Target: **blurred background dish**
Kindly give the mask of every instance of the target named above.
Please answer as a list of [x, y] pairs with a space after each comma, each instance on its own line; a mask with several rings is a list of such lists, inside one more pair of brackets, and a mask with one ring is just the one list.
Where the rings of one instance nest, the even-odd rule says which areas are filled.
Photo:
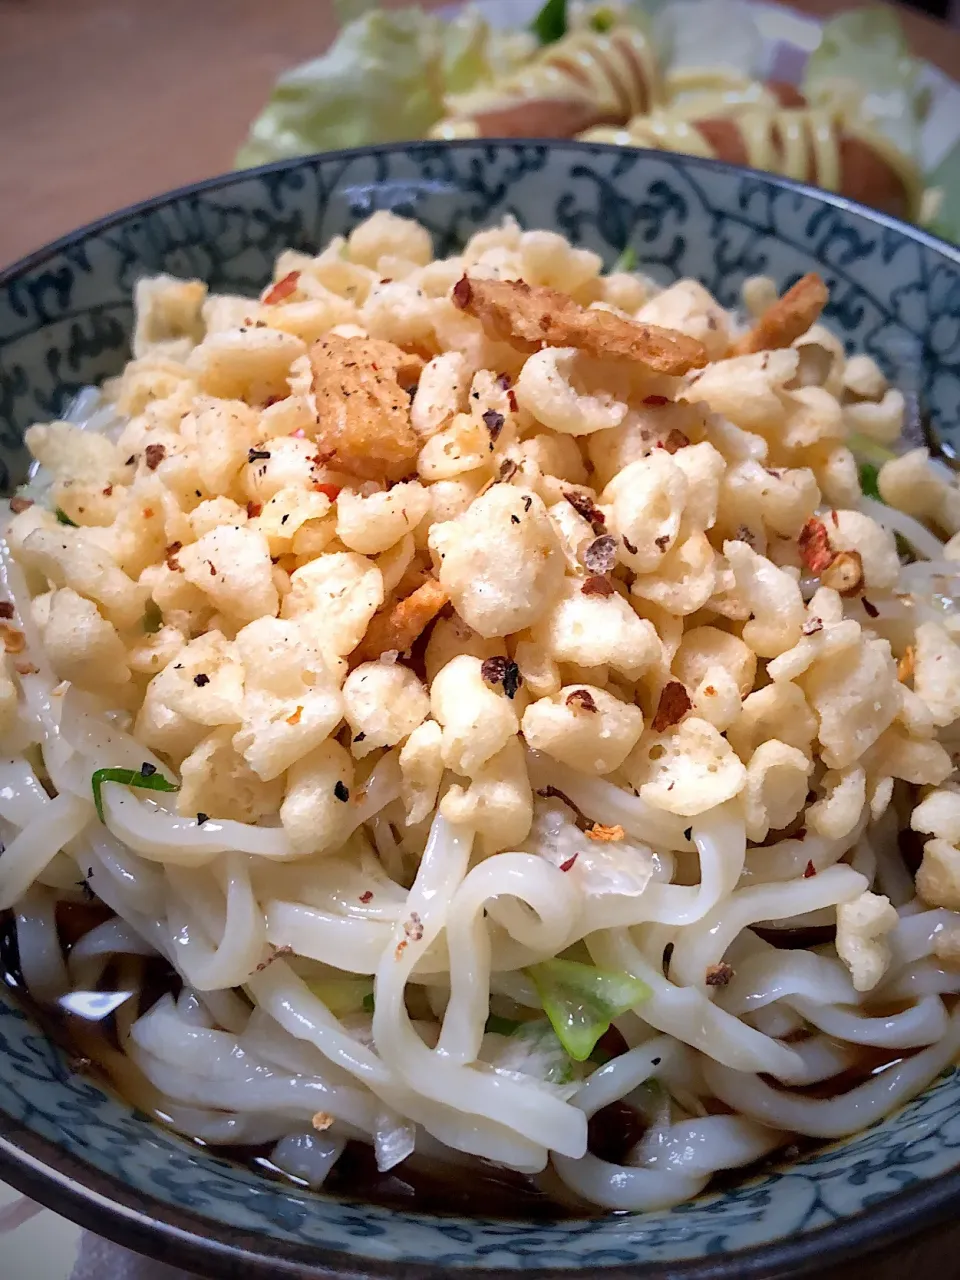
[[960, 239], [960, 87], [912, 56], [902, 26], [891, 8], [875, 7], [844, 12], [823, 24], [778, 5], [731, 0], [524, 0], [506, 5], [499, 0], [448, 6], [433, 14], [416, 7], [389, 10], [348, 0], [340, 7], [347, 21], [327, 53], [282, 75], [238, 155], [238, 164], [255, 164], [296, 154], [417, 137], [570, 137], [699, 155], [753, 167], [817, 185], [928, 227], [949, 239]]

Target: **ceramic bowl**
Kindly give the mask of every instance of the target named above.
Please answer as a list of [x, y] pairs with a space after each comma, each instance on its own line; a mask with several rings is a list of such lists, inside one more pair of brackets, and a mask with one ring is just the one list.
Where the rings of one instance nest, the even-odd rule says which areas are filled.
[[[54, 418], [77, 388], [118, 372], [128, 355], [132, 288], [139, 275], [161, 272], [204, 278], [215, 291], [255, 294], [264, 284], [281, 247], [312, 251], [380, 207], [415, 216], [433, 232], [437, 253], [451, 253], [474, 231], [513, 213], [526, 227], [555, 229], [612, 262], [629, 243], [644, 270], [665, 284], [681, 276], [697, 277], [726, 305], [736, 304], [744, 277], [764, 272], [785, 287], [807, 270], [820, 270], [832, 292], [826, 319], [848, 345], [872, 354], [890, 375], [921, 397], [938, 432], [956, 435], [960, 403], [960, 253], [918, 231], [834, 197], [751, 172], [686, 157], [579, 144], [470, 143], [408, 144], [296, 160], [215, 179], [157, 198], [79, 231], [0, 274], [0, 483], [17, 483], [25, 471], [22, 431], [33, 421]], [[739, 1277], [796, 1274], [884, 1244], [947, 1216], [960, 1191], [960, 1073], [952, 1069], [906, 1108], [860, 1135], [670, 1212], [551, 1223], [434, 1216], [420, 1208], [402, 1212], [347, 1202], [260, 1179], [250, 1170], [188, 1145], [69, 1067], [68, 1058], [0, 985], [0, 1177], [105, 1236], [184, 1267], [219, 1276], [378, 1276], [422, 1280], [457, 1274], [618, 1277]]]

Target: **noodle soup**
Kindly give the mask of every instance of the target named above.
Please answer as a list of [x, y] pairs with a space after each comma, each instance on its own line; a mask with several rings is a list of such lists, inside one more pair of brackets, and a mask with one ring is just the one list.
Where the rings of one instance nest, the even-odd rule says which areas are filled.
[[[510, 221], [475, 236], [454, 259], [436, 260], [425, 228], [380, 212], [314, 257], [286, 251], [261, 299], [209, 296], [203, 283], [162, 277], [138, 284], [134, 358], [119, 378], [81, 394], [66, 421], [32, 426], [26, 437], [38, 467], [6, 516], [0, 570], [5, 652], [0, 680], [0, 898], [8, 979], [56, 1019], [76, 1052], [140, 1107], [191, 1139], [254, 1160], [264, 1172], [342, 1194], [453, 1211], [539, 1217], [666, 1208], [799, 1146], [856, 1132], [922, 1091], [958, 1054], [960, 796], [955, 785], [960, 669], [955, 593], [960, 492], [923, 450], [894, 454], [905, 401], [866, 357], [850, 357], [820, 318], [828, 290], [811, 274], [778, 298], [770, 282], [750, 281], [743, 312], [727, 312], [694, 280], [659, 289], [637, 272], [601, 274], [598, 256]], [[911, 829], [923, 840], [920, 864], [907, 865], [899, 838]]]

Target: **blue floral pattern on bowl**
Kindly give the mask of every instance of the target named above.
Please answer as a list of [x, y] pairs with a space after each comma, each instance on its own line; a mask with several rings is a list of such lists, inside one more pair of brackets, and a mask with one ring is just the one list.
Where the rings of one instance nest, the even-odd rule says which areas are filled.
[[[76, 388], [117, 372], [128, 357], [132, 287], [138, 276], [162, 271], [205, 278], [214, 290], [254, 294], [265, 282], [280, 247], [314, 250], [379, 207], [416, 216], [432, 231], [438, 253], [452, 252], [474, 231], [512, 212], [524, 226], [553, 228], [603, 255], [609, 265], [628, 243], [647, 273], [665, 283], [684, 275], [698, 277], [726, 305], [734, 305], [747, 275], [770, 274], [784, 287], [808, 270], [819, 270], [832, 290], [826, 319], [849, 346], [869, 352], [897, 382], [920, 395], [937, 432], [960, 443], [960, 253], [915, 230], [816, 191], [709, 162], [586, 144], [473, 143], [405, 145], [309, 158], [212, 180], [117, 214], [0, 273], [0, 484], [10, 486], [24, 474], [23, 430], [33, 421], [57, 415]], [[538, 1224], [400, 1212], [335, 1200], [264, 1180], [165, 1131], [68, 1066], [68, 1059], [4, 989], [0, 988], [0, 1173], [103, 1232], [181, 1263], [225, 1275], [272, 1276], [391, 1275], [405, 1280], [450, 1272], [633, 1275], [735, 1276], [785, 1274], [885, 1241], [945, 1214], [960, 1189], [960, 1072], [949, 1071], [921, 1098], [856, 1138], [673, 1210], [644, 1215]]]

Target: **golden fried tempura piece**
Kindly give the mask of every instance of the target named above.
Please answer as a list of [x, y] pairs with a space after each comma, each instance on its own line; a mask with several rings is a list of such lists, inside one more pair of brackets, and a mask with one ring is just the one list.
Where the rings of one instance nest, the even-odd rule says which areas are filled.
[[707, 355], [701, 343], [683, 334], [653, 325], [637, 323], [607, 311], [583, 308], [566, 294], [546, 287], [533, 287], [523, 282], [464, 277], [453, 287], [452, 298], [456, 306], [479, 319], [488, 335], [531, 352], [546, 346], [576, 347], [597, 358], [630, 360], [647, 366], [651, 371], [676, 376], [707, 364]]
[[397, 479], [412, 469], [420, 445], [410, 423], [410, 399], [405, 388], [414, 384], [422, 366], [422, 360], [383, 340], [328, 335], [315, 343], [310, 352], [319, 422], [316, 439], [321, 452], [330, 455], [335, 466], [363, 479]]
[[732, 354], [743, 355], [788, 347], [817, 321], [828, 299], [828, 289], [818, 274], [811, 273], [804, 276], [763, 313], [752, 328], [736, 342]]
[[429, 578], [408, 597], [397, 602], [389, 609], [373, 618], [362, 641], [351, 656], [351, 663], [374, 660], [383, 653], [393, 651], [403, 653], [408, 651], [429, 623], [447, 602], [447, 594], [435, 579]]

